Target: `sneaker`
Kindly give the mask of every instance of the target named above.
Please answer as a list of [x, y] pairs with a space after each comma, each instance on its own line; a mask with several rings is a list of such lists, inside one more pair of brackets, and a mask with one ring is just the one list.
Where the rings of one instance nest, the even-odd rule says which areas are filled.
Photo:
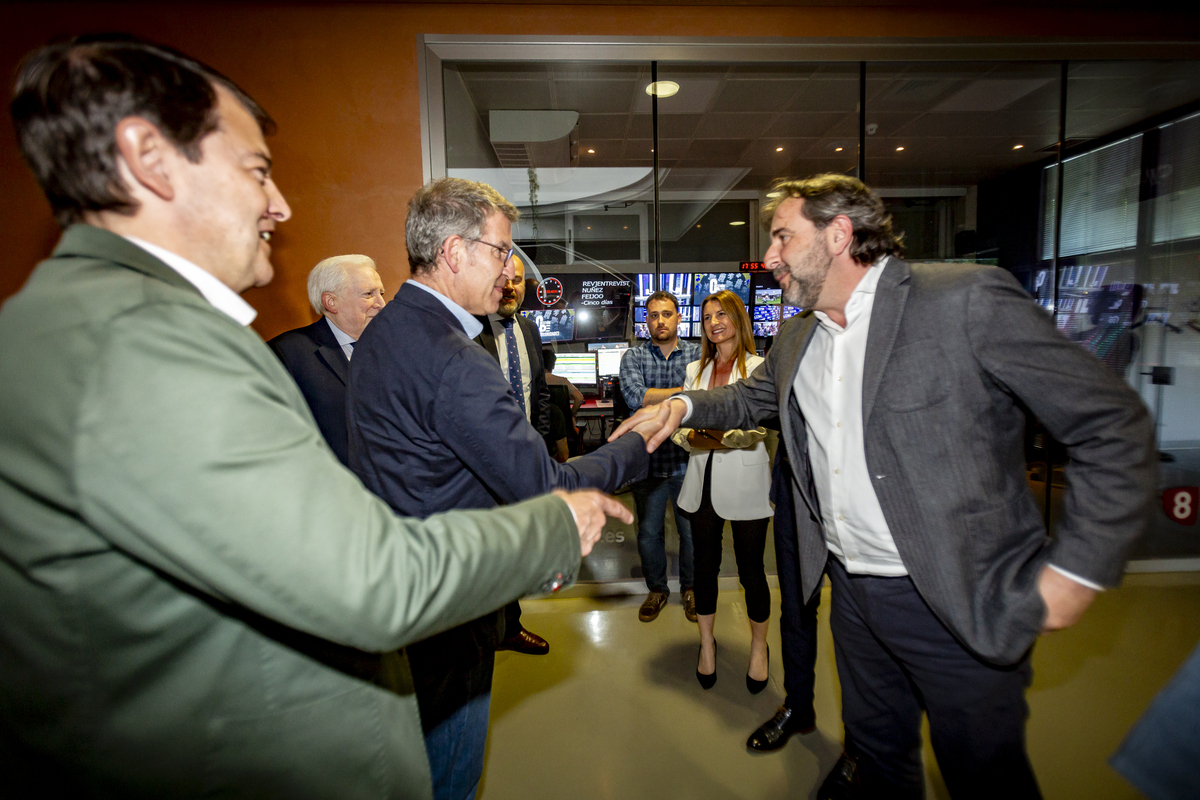
[[695, 597], [693, 588], [687, 588], [682, 591], [682, 603], [685, 615], [688, 620], [692, 622], [697, 622], [697, 615], [695, 605]]
[[647, 597], [641, 606], [639, 612], [639, 620], [643, 622], [650, 622], [657, 618], [662, 609], [666, 605], [668, 598], [668, 592], [656, 590], [652, 590]]

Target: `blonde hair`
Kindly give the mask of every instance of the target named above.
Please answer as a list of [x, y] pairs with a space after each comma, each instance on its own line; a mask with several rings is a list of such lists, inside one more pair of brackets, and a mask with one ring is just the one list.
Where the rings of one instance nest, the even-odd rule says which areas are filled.
[[[711, 302], [716, 301], [735, 325], [738, 348], [736, 355], [738, 370], [742, 378], [746, 377], [745, 357], [747, 353], [752, 355], [756, 353], [750, 319], [743, 303], [739, 296], [728, 290], [721, 290], [706, 297], [700, 306], [701, 322], [703, 328], [704, 308]], [[700, 365], [698, 374], [702, 374], [708, 363], [716, 360], [716, 349], [705, 330], [702, 336]]]

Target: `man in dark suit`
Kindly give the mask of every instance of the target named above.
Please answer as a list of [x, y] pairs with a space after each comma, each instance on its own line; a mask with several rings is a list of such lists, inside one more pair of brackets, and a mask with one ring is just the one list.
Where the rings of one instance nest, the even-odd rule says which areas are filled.
[[[496, 313], [479, 318], [482, 328], [477, 340], [496, 359], [528, 421], [544, 439], [550, 433], [550, 397], [542, 355], [542, 342], [536, 326], [519, 314], [526, 292], [524, 263], [516, 254], [511, 258], [515, 276], [505, 283], [501, 300]], [[514, 601], [505, 608], [505, 634], [497, 648], [533, 655], [543, 655], [549, 652], [549, 645], [544, 638], [527, 630], [521, 622], [521, 609], [519, 601]]]
[[310, 272], [307, 283], [310, 305], [321, 318], [313, 324], [286, 332], [267, 342], [300, 388], [326, 441], [343, 464], [348, 464], [348, 452], [346, 417], [346, 388], [349, 364], [355, 343], [368, 323], [385, 305], [382, 282], [372, 258], [362, 255], [341, 255], [322, 260]]
[[[365, 485], [392, 506], [419, 517], [446, 510], [485, 508], [512, 503], [557, 487], [585, 486], [611, 490], [644, 476], [650, 460], [641, 434], [565, 464], [555, 462], [519, 405], [516, 392], [483, 347], [473, 340], [483, 328], [477, 317], [496, 312], [507, 282], [513, 278], [511, 227], [519, 212], [489, 185], [445, 177], [424, 186], [409, 203], [405, 236], [412, 276], [366, 330], [357, 347], [349, 388], [350, 461]], [[434, 780], [435, 797], [444, 800], [472, 798], [482, 772], [495, 648], [501, 639], [502, 613], [497, 611], [408, 648]]]
[[[626, 421], [633, 426], [655, 416], [664, 423], [652, 446], [685, 419], [691, 427], [744, 428], [777, 413], [793, 466], [803, 598], [812, 598], [827, 564], [833, 590], [831, 615], [847, 739], [858, 764], [842, 759], [818, 796], [857, 787], [870, 796], [920, 797], [924, 791], [919, 714], [927, 711], [933, 747], [947, 785], [954, 797], [1038, 797], [1038, 788], [1024, 748], [1025, 690], [1031, 678], [1030, 651], [1040, 633], [1073, 625], [1102, 587], [1118, 584], [1129, 548], [1150, 519], [1156, 460], [1149, 417], [1138, 397], [1095, 358], [1059, 334], [1052, 321], [1004, 270], [974, 265], [908, 265], [897, 257], [899, 242], [877, 196], [853, 177], [827, 175], [777, 184], [781, 197], [769, 206], [772, 244], [765, 257], [783, 288], [784, 302], [812, 312], [785, 324], [766, 362], [746, 381], [721, 389], [673, 398]], [[1023, 446], [1024, 406], [1037, 416], [1070, 453], [1064, 517], [1050, 540], [1026, 479]]]

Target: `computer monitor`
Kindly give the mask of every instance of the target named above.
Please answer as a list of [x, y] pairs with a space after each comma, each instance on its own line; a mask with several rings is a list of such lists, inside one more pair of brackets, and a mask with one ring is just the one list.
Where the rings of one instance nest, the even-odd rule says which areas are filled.
[[779, 321], [765, 321], [763, 322], [753, 322], [753, 336], [758, 337], [765, 337], [778, 335]]
[[692, 273], [665, 273], [659, 275], [659, 288], [674, 294], [680, 306], [688, 306], [692, 304]]
[[635, 338], [642, 339], [649, 339], [650, 337], [647, 323], [634, 323], [634, 332]]
[[522, 315], [531, 321], [538, 329], [542, 342], [555, 341], [568, 341], [574, 338], [574, 321], [575, 309], [547, 309], [539, 310], [520, 311]]
[[581, 353], [570, 353], [560, 352], [556, 354], [556, 363], [552, 374], [565, 378], [577, 386], [584, 387], [594, 387], [598, 384], [597, 373], [597, 351]]
[[785, 320], [793, 316], [801, 311], [800, 308], [792, 306], [782, 306], [781, 308], [782, 312], [781, 317]]
[[780, 312], [781, 306], [777, 305], [756, 305], [753, 310], [753, 316], [752, 318], [754, 322], [759, 322], [780, 321]]
[[771, 305], [779, 305], [781, 302], [781, 289], [768, 287], [756, 286], [754, 289], [754, 302], [756, 306]]
[[588, 350], [596, 353], [597, 359], [597, 369], [599, 378], [618, 377], [622, 358], [629, 345], [623, 341], [618, 343], [588, 343]]
[[634, 301], [635, 303], [644, 304], [649, 296], [654, 292], [654, 273], [640, 273], [635, 276], [636, 280]]

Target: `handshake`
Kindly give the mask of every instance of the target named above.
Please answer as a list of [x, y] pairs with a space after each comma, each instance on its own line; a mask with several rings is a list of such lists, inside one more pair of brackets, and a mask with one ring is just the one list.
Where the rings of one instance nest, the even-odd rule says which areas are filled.
[[[608, 516], [629, 524], [633, 523], [633, 515], [624, 505], [615, 499], [596, 490], [590, 489], [569, 492], [558, 490], [552, 492], [567, 503], [577, 524], [581, 547], [581, 556], [587, 556], [601, 536]], [[609, 438], [610, 442], [631, 431], [641, 435], [645, 441], [647, 452], [654, 452], [678, 427], [687, 407], [682, 401], [672, 398], [662, 403], [642, 408], [618, 427]]]

